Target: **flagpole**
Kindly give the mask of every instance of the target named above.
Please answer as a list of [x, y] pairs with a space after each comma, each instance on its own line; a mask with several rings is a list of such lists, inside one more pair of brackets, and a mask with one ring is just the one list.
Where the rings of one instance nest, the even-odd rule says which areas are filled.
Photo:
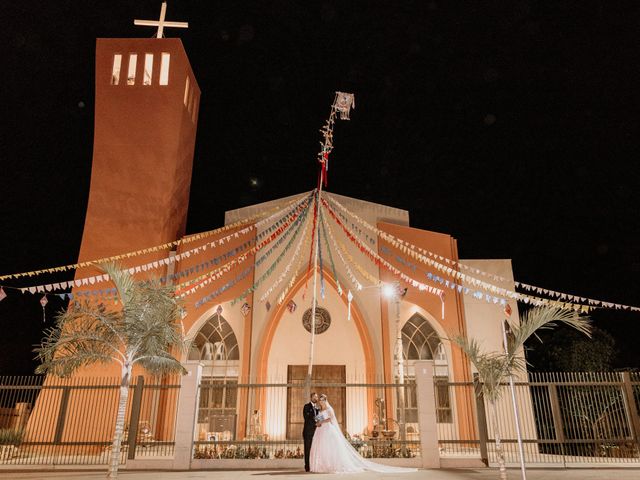
[[313, 367], [315, 345], [316, 325], [318, 260], [320, 241], [319, 240], [319, 233], [320, 226], [319, 217], [322, 188], [327, 181], [328, 159], [333, 147], [332, 139], [336, 113], [340, 112], [341, 119], [349, 120], [349, 110], [355, 106], [354, 98], [353, 94], [340, 92], [336, 92], [329, 118], [322, 131], [324, 138], [318, 160], [321, 166], [316, 194], [316, 208], [315, 217], [316, 221], [313, 233], [315, 240], [314, 244], [313, 281], [310, 339], [309, 350], [308, 369], [305, 384], [305, 391], [307, 398], [310, 394]]
[[[316, 226], [314, 248], [314, 264], [312, 300], [311, 325], [308, 367], [306, 386], [309, 390], [310, 395], [311, 381], [314, 357], [315, 337], [316, 316], [317, 298], [318, 251], [319, 245], [319, 240], [318, 236], [319, 232], [319, 221], [317, 221]], [[316, 215], [319, 215], [320, 201], [320, 196], [322, 189], [323, 172], [321, 169], [319, 186], [316, 192]]]

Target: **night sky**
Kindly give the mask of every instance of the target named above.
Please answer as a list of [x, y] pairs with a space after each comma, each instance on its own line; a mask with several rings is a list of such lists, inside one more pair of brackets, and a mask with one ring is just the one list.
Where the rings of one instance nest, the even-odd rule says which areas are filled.
[[[357, 94], [351, 122], [337, 123], [328, 189], [333, 192], [409, 210], [413, 227], [449, 233], [458, 239], [461, 258], [512, 258], [517, 281], [623, 304], [640, 305], [639, 181], [640, 97], [638, 41], [640, 6], [637, 2], [591, 1], [320, 1], [173, 1], [169, 1], [167, 20], [191, 22], [188, 30], [167, 29], [166, 36], [181, 37], [202, 91], [187, 232], [194, 233], [222, 226], [224, 211], [313, 189], [321, 127], [328, 115], [335, 89]], [[95, 39], [101, 37], [152, 37], [154, 28], [133, 26], [133, 18], [157, 19], [161, 1], [19, 1], [0, 6], [0, 57], [2, 61], [0, 183], [0, 275], [76, 262], [79, 250], [90, 181], [93, 133]], [[28, 374], [33, 372], [31, 346], [40, 339], [43, 322], [39, 298], [8, 291], [9, 297], [0, 303], [0, 374]], [[618, 347], [615, 367], [640, 367], [637, 339], [640, 334], [640, 315], [606, 311], [594, 314], [598, 326], [614, 335]], [[47, 309], [47, 324], [63, 303], [52, 299]]]

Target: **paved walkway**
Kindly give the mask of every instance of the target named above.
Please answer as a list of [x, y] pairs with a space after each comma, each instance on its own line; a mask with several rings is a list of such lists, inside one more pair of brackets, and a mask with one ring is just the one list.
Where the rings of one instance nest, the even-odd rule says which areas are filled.
[[[369, 473], [345, 475], [331, 474], [308, 474], [298, 470], [225, 471], [145, 472], [120, 471], [119, 477], [123, 480], [187, 480], [191, 479], [202, 480], [279, 480], [300, 479], [313, 480], [347, 478], [351, 480], [371, 479], [438, 480], [499, 480], [499, 472], [495, 469], [441, 469], [437, 470], [420, 470], [414, 473], [400, 474], [391, 474]], [[640, 477], [640, 469], [621, 468], [619, 469], [528, 469], [527, 474], [528, 480], [593, 480], [597, 479], [636, 480]], [[35, 479], [100, 480], [105, 478], [106, 471], [92, 472], [66, 471], [17, 473], [0, 471], [0, 477], [4, 480]], [[520, 480], [520, 470], [510, 468], [507, 475], [510, 480]]]

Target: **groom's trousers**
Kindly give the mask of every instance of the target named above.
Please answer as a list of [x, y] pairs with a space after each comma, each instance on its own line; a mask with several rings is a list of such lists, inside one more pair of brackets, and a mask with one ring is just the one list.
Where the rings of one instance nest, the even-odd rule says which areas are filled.
[[309, 472], [309, 467], [310, 453], [312, 442], [315, 431], [315, 429], [303, 430], [304, 448], [304, 456], [305, 470]]

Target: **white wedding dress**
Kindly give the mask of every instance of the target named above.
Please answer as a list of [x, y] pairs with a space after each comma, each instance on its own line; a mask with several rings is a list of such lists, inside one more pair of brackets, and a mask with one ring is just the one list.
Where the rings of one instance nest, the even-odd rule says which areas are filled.
[[366, 471], [385, 473], [405, 473], [418, 471], [417, 469], [394, 467], [380, 464], [364, 459], [353, 447], [343, 435], [337, 422], [333, 408], [327, 403], [327, 409], [330, 421], [316, 428], [313, 438], [310, 454], [310, 471], [317, 473], [358, 473]]

